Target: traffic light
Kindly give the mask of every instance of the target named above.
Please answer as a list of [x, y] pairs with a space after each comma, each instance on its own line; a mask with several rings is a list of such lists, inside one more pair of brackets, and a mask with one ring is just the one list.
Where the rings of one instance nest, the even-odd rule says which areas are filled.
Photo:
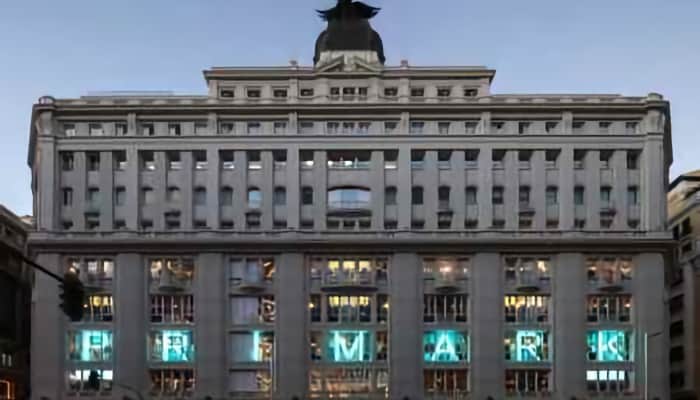
[[76, 274], [69, 272], [64, 274], [63, 282], [60, 286], [61, 290], [60, 296], [62, 300], [60, 307], [63, 311], [72, 321], [76, 322], [82, 320], [85, 296], [85, 290], [80, 280]]

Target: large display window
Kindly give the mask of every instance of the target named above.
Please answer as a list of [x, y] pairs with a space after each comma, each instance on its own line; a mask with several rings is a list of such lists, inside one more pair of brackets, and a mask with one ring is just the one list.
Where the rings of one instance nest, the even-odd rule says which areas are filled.
[[611, 362], [632, 361], [631, 350], [632, 335], [631, 332], [620, 330], [592, 330], [587, 332], [587, 344], [588, 346], [587, 357], [589, 361]]
[[550, 361], [550, 336], [549, 332], [542, 330], [516, 330], [508, 333], [504, 341], [506, 361], [515, 362], [545, 362]]
[[188, 330], [157, 330], [151, 332], [149, 339], [150, 360], [155, 362], [178, 363], [188, 363], [194, 361], [195, 351], [192, 331]]
[[327, 333], [327, 352], [329, 361], [349, 363], [354, 362], [364, 362], [373, 361], [373, 336], [369, 331], [363, 330], [332, 330]]
[[438, 331], [429, 331], [424, 333], [423, 338], [423, 350], [425, 362], [435, 362], [450, 363], [467, 362], [469, 359], [469, 342], [467, 333], [449, 330], [440, 330]]
[[111, 331], [107, 330], [77, 330], [68, 332], [67, 342], [68, 348], [68, 358], [73, 361], [92, 362], [112, 361], [113, 345], [113, 336]]

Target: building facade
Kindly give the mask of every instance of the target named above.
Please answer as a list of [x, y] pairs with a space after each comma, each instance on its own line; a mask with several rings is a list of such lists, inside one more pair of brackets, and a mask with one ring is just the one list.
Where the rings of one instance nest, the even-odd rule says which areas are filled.
[[675, 259], [676, 263], [671, 274], [669, 307], [670, 317], [669, 333], [670, 337], [670, 382], [673, 399], [697, 399], [698, 372], [700, 343], [698, 336], [697, 316], [700, 304], [696, 294], [700, 284], [700, 249], [698, 245], [700, 226], [700, 197], [697, 193], [700, 189], [700, 172], [696, 171], [679, 176], [671, 183], [668, 198], [669, 227], [678, 243]]
[[[84, 322], [70, 323], [57, 308], [58, 287], [48, 279], [37, 277], [33, 320], [32, 381], [35, 399], [119, 398], [131, 388], [155, 398], [274, 399], [340, 398], [399, 399], [606, 398], [669, 398], [667, 311], [664, 281], [672, 240], [665, 228], [667, 173], [671, 160], [669, 105], [661, 95], [515, 95], [490, 93], [495, 71], [482, 67], [385, 66], [381, 41], [369, 26], [370, 10], [341, 1], [316, 46], [315, 66], [213, 68], [204, 72], [209, 94], [198, 96], [111, 93], [71, 99], [41, 98], [33, 110], [29, 155], [38, 225], [30, 243], [40, 263], [60, 273], [73, 270], [90, 289]], [[102, 378], [98, 391], [85, 384], [93, 371]]]
[[32, 272], [17, 255], [17, 252], [22, 253], [25, 249], [29, 226], [17, 216], [4, 207], [0, 205], [0, 400], [17, 400], [26, 398], [29, 392], [30, 307], [31, 303]]

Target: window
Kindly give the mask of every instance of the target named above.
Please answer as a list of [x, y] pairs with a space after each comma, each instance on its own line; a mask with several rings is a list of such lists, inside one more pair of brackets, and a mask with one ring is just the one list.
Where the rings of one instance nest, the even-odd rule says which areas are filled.
[[226, 186], [221, 189], [220, 198], [220, 202], [221, 206], [232, 206], [233, 204], [233, 189], [230, 187]]
[[155, 125], [146, 123], [141, 125], [141, 134], [144, 136], [155, 136], [155, 131], [154, 126]]
[[303, 150], [300, 152], [301, 164], [301, 168], [304, 169], [310, 169], [314, 167], [314, 151], [308, 150]]
[[154, 171], [156, 168], [154, 153], [155, 152], [149, 151], [142, 151], [141, 154], [142, 165], [142, 169], [146, 171]]
[[63, 206], [71, 206], [73, 202], [73, 190], [70, 188], [63, 188], [62, 191], [62, 197], [63, 201], [62, 202]]
[[234, 151], [230, 150], [220, 150], [221, 169], [226, 170], [231, 170], [235, 169], [234, 155]]
[[123, 187], [116, 187], [115, 190], [114, 194], [114, 198], [115, 206], [121, 206], [125, 205], [126, 201], [126, 189]]
[[111, 361], [113, 356], [113, 336], [111, 331], [107, 330], [75, 330], [67, 332], [67, 342], [68, 348], [67, 350], [68, 360], [72, 361], [87, 362], [100, 362]]
[[301, 192], [302, 198], [302, 205], [313, 205], [313, 188], [311, 187], [306, 186], [302, 188], [302, 194]]
[[252, 121], [247, 123], [247, 133], [250, 134], [258, 134], [261, 132], [261, 128], [262, 126], [260, 122], [256, 121]]
[[424, 295], [423, 310], [423, 319], [424, 323], [466, 323], [468, 319], [468, 299], [466, 294], [427, 294]]
[[574, 168], [577, 169], [583, 169], [585, 164], [585, 160], [587, 151], [585, 150], [574, 150]]
[[586, 221], [585, 219], [575, 219], [574, 224], [575, 228], [578, 229], [585, 229]]
[[529, 169], [531, 165], [532, 150], [519, 150], [518, 153], [519, 168], [522, 169]]
[[551, 392], [551, 370], [545, 369], [507, 369], [505, 372], [505, 391], [508, 396], [514, 396], [529, 397], [542, 396]]
[[556, 168], [557, 166], [557, 161], [559, 157], [561, 151], [559, 150], [546, 150], [545, 153], [545, 163], [547, 168], [552, 169]]
[[394, 121], [388, 121], [384, 123], [384, 127], [385, 133], [395, 133], [398, 127], [398, 123]]
[[63, 131], [65, 136], [67, 137], [71, 137], [76, 136], [76, 128], [75, 124], [64, 124], [63, 127]]
[[93, 123], [89, 124], [89, 132], [90, 136], [104, 136], [104, 129], [102, 124], [100, 123]]
[[247, 93], [247, 97], [251, 99], [259, 99], [261, 96], [261, 90], [258, 88], [247, 88], [246, 93]]
[[600, 166], [602, 169], [606, 169], [610, 168], [610, 161], [612, 157], [613, 153], [613, 151], [609, 150], [602, 150], [599, 152]]
[[636, 122], [626, 122], [625, 125], [626, 133], [629, 134], [633, 134], [637, 133], [638, 123]]
[[536, 296], [508, 295], [504, 297], [505, 311], [505, 323], [544, 323], [551, 322], [550, 318], [551, 300], [550, 296]]
[[451, 123], [449, 122], [438, 122], [438, 133], [441, 134], [448, 134], [450, 130], [450, 127]]
[[396, 187], [387, 187], [385, 190], [385, 204], [388, 206], [393, 205], [397, 205], [397, 191]]
[[100, 168], [100, 154], [96, 152], [88, 152], [87, 154], [86, 152], [87, 160], [87, 167], [88, 171], [98, 171]]
[[154, 190], [150, 187], [144, 187], [140, 190], [142, 195], [141, 200], [143, 205], [151, 205], [155, 203], [155, 195]]
[[425, 154], [425, 150], [412, 150], [411, 153], [411, 168], [414, 169], [422, 169], [424, 165]]
[[343, 87], [342, 90], [343, 96], [354, 96], [356, 93], [356, 88], [354, 87]]
[[612, 296], [604, 295], [594, 295], [588, 297], [587, 304], [587, 321], [590, 323], [605, 323], [609, 322], [618, 323], [629, 323], [631, 319], [632, 303], [630, 295], [616, 295]]
[[585, 127], [585, 121], [574, 120], [572, 123], [572, 127], [574, 135], [575, 134], [581, 134], [583, 131]]
[[522, 135], [522, 134], [526, 134], [530, 132], [531, 124], [530, 122], [519, 122], [518, 125], [518, 133]]
[[530, 187], [528, 186], [520, 186], [519, 191], [519, 201], [520, 207], [529, 207], [530, 201]]
[[151, 389], [149, 394], [154, 397], [173, 397], [177, 398], [190, 397], [194, 393], [195, 378], [193, 369], [185, 369], [180, 368], [176, 369], [149, 369]]
[[610, 133], [610, 129], [612, 125], [612, 123], [608, 121], [600, 121], [599, 124], [599, 133], [603, 134], [607, 134]]
[[260, 324], [271, 324], [275, 322], [275, 310], [276, 310], [274, 297], [269, 294], [264, 296], [233, 296], [230, 301], [231, 307], [231, 322], [235, 325]]
[[425, 92], [424, 88], [419, 88], [415, 87], [410, 89], [410, 93], [411, 97], [424, 97]]
[[286, 189], [283, 187], [278, 187], [274, 189], [273, 196], [273, 204], [276, 206], [282, 206], [286, 205]]
[[195, 352], [192, 330], [181, 330], [159, 329], [150, 332], [148, 339], [149, 360], [152, 362], [171, 363], [189, 363], [194, 362]]
[[151, 310], [150, 319], [151, 323], [182, 324], [192, 324], [194, 321], [194, 301], [192, 295], [150, 295]]
[[465, 127], [465, 133], [468, 134], [475, 134], [478, 126], [478, 120], [473, 120], [471, 121], [467, 121], [464, 123]]
[[384, 168], [387, 170], [394, 170], [398, 168], [398, 151], [396, 150], [388, 150], [384, 151]]
[[300, 91], [300, 96], [303, 97], [313, 97], [314, 95], [314, 89], [312, 88], [301, 88]]
[[632, 264], [630, 259], [621, 257], [617, 258], [612, 257], [610, 258], [591, 258], [587, 260], [587, 274], [589, 283], [597, 285], [602, 288], [617, 287], [632, 279]]
[[412, 204], [415, 205], [422, 205], [423, 203], [423, 188], [418, 186], [414, 186], [412, 189]]
[[546, 122], [545, 123], [545, 132], [547, 133], [551, 133], [555, 132], [558, 127], [558, 122], [554, 121], [548, 121]]
[[423, 361], [427, 363], [466, 363], [469, 359], [469, 342], [467, 333], [450, 330], [440, 330], [436, 331], [428, 331], [423, 333]]
[[[90, 383], [90, 376], [96, 374], [99, 379], [97, 390], [101, 393], [110, 392], [112, 388], [113, 374], [113, 370], [91, 369], [79, 369], [77, 370], [69, 370], [67, 374], [68, 376], [68, 385], [67, 389], [71, 392], [76, 393], [90, 392], [96, 390]], [[0, 388], [2, 388], [2, 381], [0, 381]], [[11, 396], [10, 399], [14, 399]]]
[[340, 87], [331, 87], [330, 90], [330, 94], [331, 98], [336, 98], [340, 96]]
[[438, 168], [441, 169], [450, 169], [451, 165], [450, 164], [452, 156], [452, 151], [450, 150], [439, 150], [438, 153]]
[[248, 191], [248, 195], [247, 200], [248, 204], [248, 208], [254, 209], [258, 209], [261, 208], [262, 204], [262, 195], [261, 191], [256, 188], [250, 188]]
[[179, 170], [183, 169], [182, 168], [182, 164], [180, 152], [176, 151], [171, 151], [167, 153], [166, 154], [166, 155], [168, 163], [168, 169], [172, 171]]
[[451, 88], [447, 87], [439, 87], [437, 90], [437, 96], [440, 97], [450, 97], [451, 93]]
[[206, 188], [202, 187], [198, 187], [194, 189], [193, 199], [194, 205], [199, 206], [204, 206], [206, 205], [206, 201], [207, 193]]
[[119, 171], [123, 171], [126, 170], [127, 164], [127, 159], [126, 152], [124, 151], [114, 151], [113, 154], [114, 165], [115, 169]]
[[181, 196], [180, 189], [177, 187], [172, 186], [167, 188], [166, 197], [167, 195], [167, 201], [171, 203], [179, 203], [181, 200]]
[[479, 149], [471, 149], [469, 150], [465, 150], [465, 167], [469, 169], [478, 168]]
[[550, 335], [548, 331], [542, 330], [514, 330], [507, 332], [504, 342], [505, 350], [505, 357], [506, 361], [519, 363], [542, 362], [550, 361]]
[[438, 209], [442, 210], [446, 210], [450, 209], [450, 187], [446, 186], [440, 186], [438, 189]]
[[546, 205], [550, 206], [557, 205], [558, 203], [558, 188], [555, 186], [548, 186], [546, 189]]
[[469, 370], [465, 369], [442, 369], [444, 368], [432, 369], [426, 368], [423, 372], [424, 389], [425, 393], [425, 398], [450, 398], [461, 399], [466, 398], [470, 388], [469, 381]]
[[588, 345], [587, 357], [588, 361], [599, 362], [613, 362], [632, 361], [632, 356], [631, 350], [632, 336], [630, 332], [622, 330], [589, 330], [587, 333], [587, 347]]
[[492, 121], [490, 125], [491, 129], [491, 133], [495, 133], [497, 134], [504, 133], [505, 127], [505, 122], [501, 121]]
[[286, 121], [275, 121], [273, 124], [273, 130], [274, 134], [281, 134], [286, 133], [287, 129], [287, 125], [288, 125]]
[[100, 203], [100, 193], [99, 188], [88, 188], [87, 195], [87, 202], [90, 207], [99, 207]]
[[248, 164], [248, 169], [251, 170], [258, 170], [262, 169], [262, 164], [260, 151], [249, 151], [247, 152]]
[[600, 197], [601, 207], [606, 208], [610, 207], [611, 205], [611, 187], [607, 186], [602, 186], [600, 190]]
[[580, 206], [584, 205], [585, 201], [585, 190], [583, 186], [575, 186], [574, 189], [574, 204], [578, 206]]
[[504, 198], [503, 200], [504, 191], [503, 187], [499, 186], [497, 186], [492, 188], [492, 203], [496, 205], [502, 205]]
[[398, 95], [398, 88], [396, 87], [388, 87], [384, 88], [384, 96], [387, 97], [397, 97]]
[[421, 134], [424, 132], [425, 122], [421, 121], [412, 121], [411, 120], [410, 125], [409, 133], [414, 134]]
[[207, 155], [206, 151], [194, 151], [193, 153], [194, 165], [195, 170], [206, 170], [208, 166]]
[[326, 133], [331, 134], [337, 134], [340, 130], [340, 123], [338, 122], [332, 121], [326, 123]]
[[473, 186], [468, 186], [470, 187], [466, 187], [465, 192], [466, 202], [467, 206], [472, 206], [477, 204], [477, 187]]
[[273, 165], [275, 169], [282, 169], [286, 168], [287, 162], [287, 154], [286, 150], [276, 150], [272, 152], [273, 160]]
[[221, 89], [220, 92], [220, 97], [225, 98], [233, 98], [235, 97], [235, 93], [234, 89], [230, 88], [232, 89]]
[[478, 89], [472, 88], [465, 88], [463, 92], [464, 97], [476, 97], [478, 94]]
[[640, 152], [635, 150], [628, 150], [627, 153], [627, 169], [631, 170], [635, 170], [639, 169], [639, 160]]
[[235, 123], [231, 122], [221, 122], [220, 125], [220, 134], [226, 135], [230, 135], [235, 133]]
[[327, 166], [332, 169], [366, 169], [370, 167], [371, 151], [356, 151], [349, 150], [345, 151], [327, 151]]
[[207, 132], [208, 127], [207, 123], [201, 122], [203, 123], [195, 123], [194, 127], [194, 131], [195, 135], [205, 135]]
[[169, 124], [168, 127], [168, 134], [171, 136], [181, 136], [181, 125], [179, 124]]
[[496, 169], [502, 169], [504, 165], [504, 161], [506, 153], [506, 150], [493, 150], [492, 154], [492, 158], [493, 168]]
[[276, 88], [278, 89], [273, 89], [273, 97], [279, 99], [284, 99], [288, 97], [288, 90], [285, 88]]
[[504, 270], [505, 274], [505, 280], [507, 285], [522, 289], [538, 289], [547, 285], [550, 280], [550, 270], [551, 268], [550, 261], [546, 258], [516, 257], [506, 257]]
[[361, 97], [367, 97], [368, 93], [368, 88], [366, 87], [359, 87], [358, 90], [358, 95]]
[[359, 188], [339, 188], [335, 189], [328, 190], [328, 204], [329, 208], [342, 209], [365, 209], [370, 207], [371, 197], [371, 192], [369, 189]]
[[639, 205], [639, 190], [637, 186], [629, 186], [628, 189], [627, 193], [628, 205], [633, 206]]
[[325, 298], [326, 308], [326, 312], [327, 322], [342, 323], [368, 323], [372, 322], [372, 311], [374, 303], [374, 298], [367, 296], [344, 296], [330, 295]]
[[74, 168], [74, 157], [72, 152], [61, 152], [61, 162], [62, 170], [65, 171], [72, 171]]
[[586, 377], [587, 389], [589, 392], [606, 393], [618, 393], [623, 394], [633, 391], [633, 382], [632, 378], [633, 372], [625, 370], [586, 370]]

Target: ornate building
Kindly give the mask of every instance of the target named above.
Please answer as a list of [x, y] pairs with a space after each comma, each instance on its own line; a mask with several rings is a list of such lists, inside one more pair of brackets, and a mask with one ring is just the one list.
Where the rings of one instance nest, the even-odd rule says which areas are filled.
[[[71, 323], [59, 312], [56, 283], [38, 276], [35, 295], [32, 381], [35, 399], [120, 398], [124, 384], [154, 398], [337, 399], [498, 399], [536, 396], [555, 399], [616, 398], [670, 398], [664, 277], [672, 243], [665, 227], [667, 174], [671, 159], [669, 105], [662, 96], [493, 94], [490, 87], [496, 71], [481, 67], [385, 66], [382, 42], [368, 21], [379, 10], [342, 0], [336, 8], [320, 13], [330, 24], [316, 43], [315, 66], [213, 68], [204, 72], [209, 94], [201, 96], [114, 93], [70, 99], [43, 97], [34, 105], [29, 153], [38, 229], [30, 241], [40, 263], [59, 272], [74, 271], [91, 290], [84, 322]], [[100, 390], [90, 390], [86, 382], [92, 370], [101, 376]]]

